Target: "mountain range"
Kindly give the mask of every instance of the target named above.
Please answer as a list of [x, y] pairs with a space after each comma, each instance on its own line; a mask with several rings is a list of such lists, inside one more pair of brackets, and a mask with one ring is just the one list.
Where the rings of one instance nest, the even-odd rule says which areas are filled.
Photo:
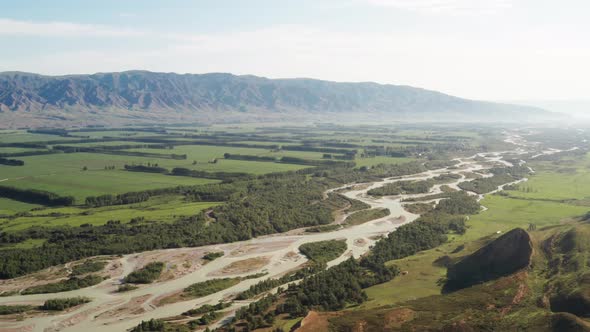
[[301, 120], [328, 121], [510, 121], [537, 120], [555, 117], [554, 113], [533, 107], [463, 99], [438, 92], [403, 85], [386, 85], [368, 82], [358, 83], [344, 83], [310, 79], [271, 79], [248, 75], [241, 76], [223, 73], [197, 74], [160, 73], [144, 71], [128, 71], [87, 75], [48, 76], [21, 72], [0, 72], [0, 127], [24, 127], [161, 122], [175, 123], [191, 121], [207, 123], [220, 122]]

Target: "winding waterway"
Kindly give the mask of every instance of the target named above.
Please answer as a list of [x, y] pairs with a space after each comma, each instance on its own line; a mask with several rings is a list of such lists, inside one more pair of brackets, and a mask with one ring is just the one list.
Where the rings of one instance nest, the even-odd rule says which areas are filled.
[[[14, 323], [0, 322], [0, 331], [83, 331], [87, 332], [116, 331], [123, 331], [137, 325], [143, 320], [171, 317], [203, 304], [214, 304], [247, 289], [252, 285], [264, 279], [278, 277], [303, 265], [307, 261], [298, 251], [298, 247], [305, 243], [335, 239], [346, 239], [348, 250], [339, 258], [329, 263], [330, 266], [337, 264], [352, 256], [358, 257], [368, 252], [378, 237], [393, 231], [401, 225], [412, 222], [420, 216], [404, 211], [402, 200], [415, 197], [421, 197], [441, 192], [441, 185], [435, 185], [428, 193], [414, 195], [388, 196], [377, 198], [367, 195], [368, 190], [398, 181], [423, 180], [447, 173], [461, 175], [460, 179], [444, 184], [458, 190], [457, 184], [467, 180], [465, 173], [476, 172], [485, 176], [492, 176], [483, 172], [493, 164], [512, 165], [503, 159], [508, 154], [512, 159], [516, 155], [526, 153], [526, 144], [517, 136], [510, 136], [505, 140], [518, 146], [517, 150], [492, 153], [482, 153], [466, 158], [457, 158], [458, 164], [452, 167], [433, 170], [414, 175], [391, 178], [361, 186], [347, 185], [329, 191], [340, 190], [345, 196], [365, 202], [373, 208], [387, 208], [392, 212], [389, 216], [361, 224], [330, 232], [305, 234], [294, 232], [266, 236], [240, 242], [195, 248], [168, 249], [175, 251], [185, 252], [214, 250], [223, 251], [225, 255], [187, 274], [175, 279], [150, 284], [133, 291], [122, 293], [115, 292], [122, 277], [136, 268], [138, 254], [126, 255], [119, 259], [123, 273], [92, 287], [63, 293], [0, 297], [0, 304], [41, 303], [47, 299], [80, 296], [92, 297], [92, 302], [65, 313], [33, 317]], [[268, 273], [263, 277], [245, 280], [234, 286], [218, 293], [192, 300], [157, 306], [157, 299], [170, 294], [180, 291], [191, 284], [219, 277], [218, 272], [231, 263], [257, 257], [265, 257], [269, 262], [260, 270]], [[238, 301], [230, 308], [230, 312], [240, 306], [247, 305], [250, 301]], [[539, 152], [549, 154], [557, 152], [553, 149]], [[231, 276], [245, 276], [251, 273], [232, 274]]]

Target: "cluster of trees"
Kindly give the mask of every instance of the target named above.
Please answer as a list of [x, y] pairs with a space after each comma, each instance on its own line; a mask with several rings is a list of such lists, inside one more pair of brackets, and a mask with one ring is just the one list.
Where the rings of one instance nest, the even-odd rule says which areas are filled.
[[107, 263], [106, 261], [91, 260], [87, 260], [82, 263], [74, 266], [73, 266], [71, 270], [71, 275], [75, 276], [94, 272], [99, 272], [103, 270]]
[[157, 319], [152, 319], [148, 321], [143, 321], [137, 326], [130, 330], [130, 332], [187, 332], [189, 331], [188, 327], [173, 326], [173, 325]]
[[480, 210], [480, 206], [475, 197], [470, 196], [462, 192], [450, 193], [449, 198], [441, 201], [434, 210], [423, 215], [412, 223], [401, 226], [394, 232], [389, 233], [387, 237], [377, 242], [369, 254], [361, 260], [361, 264], [368, 267], [381, 265], [388, 261], [405, 257], [412, 255], [420, 251], [430, 249], [439, 246], [447, 241], [447, 235], [449, 232], [464, 233], [466, 229], [465, 220], [465, 214], [475, 214]]
[[15, 159], [8, 159], [0, 157], [0, 164], [4, 165], [13, 166], [24, 166], [24, 161]]
[[187, 316], [196, 316], [211, 312], [212, 312], [224, 309], [232, 305], [231, 304], [230, 302], [220, 302], [214, 305], [205, 304], [197, 308], [193, 309], [191, 309], [183, 313], [182, 314], [182, 315]]
[[120, 292], [119, 293], [131, 291], [139, 288], [137, 286], [130, 284], [121, 284], [123, 285], [119, 285], [116, 292]]
[[347, 216], [345, 220], [344, 219], [344, 224], [351, 226], [352, 225], [356, 225], [364, 223], [373, 220], [385, 217], [390, 214], [390, 210], [386, 208], [375, 208], [373, 209], [362, 210], [352, 213], [351, 215]]
[[305, 230], [305, 232], [312, 233], [316, 233], [329, 232], [337, 230], [341, 228], [342, 226], [338, 224], [332, 224], [328, 225], [325, 225], [310, 227]]
[[224, 254], [224, 252], [209, 252], [203, 256], [203, 260], [204, 259], [208, 261], [212, 261], [223, 256]]
[[8, 153], [0, 153], [0, 157], [6, 158], [13, 157], [22, 157], [27, 156], [44, 155], [51, 154], [62, 153], [62, 151], [50, 150], [35, 150], [31, 151], [27, 151]]
[[168, 171], [166, 168], [160, 167], [157, 164], [153, 165], [130, 165], [124, 164], [124, 169], [128, 171], [140, 172], [155, 173], [168, 173]]
[[116, 155], [134, 156], [139, 157], [144, 157], [164, 159], [168, 159], [183, 160], [187, 159], [187, 154], [165, 154], [144, 152], [132, 151], [119, 150], [112, 146], [106, 147], [69, 146], [57, 145], [52, 149], [62, 151], [65, 153], [96, 153]]
[[322, 156], [323, 159], [327, 159], [346, 160], [354, 160], [356, 156], [356, 153], [347, 153], [342, 155], [336, 154], [330, 154], [324, 153]]
[[49, 206], [69, 206], [74, 204], [75, 200], [73, 196], [60, 196], [54, 193], [33, 189], [23, 189], [5, 186], [0, 186], [0, 197], [4, 197], [19, 201]]
[[43, 310], [61, 311], [73, 307], [90, 302], [91, 300], [85, 297], [74, 297], [71, 298], [50, 299], [44, 302], [44, 303], [41, 307], [42, 311]]
[[367, 296], [363, 289], [370, 286], [390, 280], [399, 273], [396, 267], [389, 268], [383, 265], [367, 267], [362, 266], [357, 260], [351, 258], [346, 261], [329, 269], [307, 277], [298, 285], [290, 284], [286, 293], [287, 295], [285, 302], [277, 307], [277, 311], [281, 313], [287, 313], [295, 317], [306, 315], [308, 310], [341, 310], [348, 304], [360, 304], [366, 300]]
[[27, 288], [20, 293], [24, 295], [33, 294], [55, 293], [67, 291], [75, 290], [92, 286], [97, 284], [103, 281], [102, 277], [98, 275], [91, 275], [93, 274], [82, 277], [84, 278], [74, 277], [54, 283], [46, 284]]
[[35, 134], [55, 135], [65, 137], [69, 137], [68, 131], [65, 129], [61, 129], [55, 128], [57, 129], [49, 128], [43, 128], [39, 129], [31, 129], [27, 130], [27, 132]]
[[243, 172], [210, 172], [197, 170], [193, 170], [185, 168], [174, 168], [170, 174], [177, 176], [183, 176], [204, 178], [211, 179], [218, 179], [224, 181], [231, 181], [238, 180], [251, 179], [255, 177], [251, 174]]
[[347, 154], [356, 154], [356, 150], [343, 149], [323, 147], [318, 147], [307, 145], [286, 145], [281, 147], [283, 150], [292, 151], [302, 151], [317, 152], [326, 153]]
[[448, 193], [448, 198], [440, 201], [437, 205], [435, 209], [436, 212], [457, 215], [466, 215], [475, 214], [480, 211], [480, 205], [477, 200], [478, 199], [474, 196], [469, 195], [462, 191]]
[[164, 262], [152, 262], [147, 264], [139, 270], [131, 272], [129, 275], [124, 278], [124, 282], [129, 283], [142, 284], [146, 284], [151, 283], [159, 278], [164, 268]]
[[284, 163], [304, 165], [315, 166], [320, 166], [341, 165], [347, 167], [353, 167], [355, 162], [345, 162], [333, 160], [314, 160], [295, 157], [283, 156], [277, 162]]
[[357, 170], [350, 170], [349, 165], [336, 165], [333, 167], [320, 167], [309, 171], [317, 177], [324, 177], [332, 181], [336, 184], [340, 184], [356, 182], [368, 182], [380, 180], [384, 178], [395, 177], [413, 174], [421, 173], [429, 170], [452, 166], [458, 161], [438, 160], [431, 160], [433, 161], [421, 162], [417, 161], [398, 164], [380, 164], [370, 168], [366, 167], [362, 167]]
[[30, 305], [0, 305], [0, 316], [5, 315], [9, 315], [22, 313], [34, 309], [34, 307]]
[[427, 193], [430, 189], [435, 184], [435, 180], [427, 179], [429, 180], [411, 181], [401, 181], [390, 183], [380, 187], [372, 189], [367, 192], [369, 195], [376, 196], [385, 196], [405, 194], [414, 194]]
[[[108, 195], [95, 196], [91, 196], [87, 197], [85, 201], [85, 205], [89, 207], [98, 207], [116, 205], [132, 204], [147, 201], [152, 195], [150, 193], [154, 191], [145, 191], [141, 192], [132, 192], [116, 195], [106, 194]], [[157, 193], [159, 191], [155, 191]]]
[[[407, 147], [379, 146], [374, 145], [372, 146], [366, 146], [363, 150], [362, 157], [369, 157], [384, 156], [400, 158], [409, 156], [416, 152], [414, 149]], [[422, 150], [419, 152], [423, 152], [423, 148]]]
[[308, 259], [318, 263], [326, 263], [339, 257], [346, 251], [347, 245], [345, 240], [330, 240], [326, 241], [323, 241], [307, 243], [304, 244], [299, 247], [299, 251], [308, 258]]
[[371, 208], [371, 205], [356, 199], [349, 198], [345, 196], [341, 195], [343, 197], [350, 203], [350, 206], [344, 211], [347, 213], [363, 210]]
[[272, 162], [276, 162], [278, 158], [271, 156], [264, 156], [248, 155], [236, 154], [224, 153], [224, 159], [242, 160], [251, 161]]
[[529, 167], [519, 166], [513, 166], [515, 167], [493, 168], [488, 171], [494, 175], [492, 177], [475, 179], [471, 181], [462, 182], [458, 185], [461, 189], [477, 193], [478, 194], [483, 194], [491, 192], [498, 189], [499, 186], [508, 183], [513, 182], [524, 177], [530, 173]]
[[221, 317], [221, 314], [217, 312], [213, 311], [212, 311], [202, 315], [201, 317], [195, 320], [193, 320], [188, 323], [188, 327], [192, 329], [194, 329], [200, 326], [203, 326], [208, 325], [213, 322], [217, 320]]
[[238, 300], [243, 300], [248, 299], [267, 291], [285, 284], [301, 279], [319, 272], [325, 269], [327, 265], [323, 262], [315, 263], [317, 262], [312, 262], [311, 264], [307, 264], [302, 268], [296, 271], [291, 272], [279, 278], [262, 280], [256, 284], [252, 285], [249, 289], [237, 295], [236, 298]]
[[241, 308], [236, 311], [233, 325], [244, 326], [249, 331], [265, 327], [271, 327], [275, 320], [276, 313], [268, 310], [278, 301], [278, 296], [274, 295], [268, 295], [263, 298], [250, 304], [246, 307]]
[[0, 147], [17, 147], [21, 148], [40, 149], [46, 149], [47, 147], [47, 143], [41, 142], [13, 142], [9, 143], [0, 143]]
[[241, 278], [221, 278], [219, 279], [212, 279], [201, 282], [196, 283], [189, 286], [183, 290], [183, 296], [185, 297], [196, 298], [206, 296], [215, 293], [233, 286], [237, 284], [241, 281]]
[[45, 301], [43, 305], [37, 307], [30, 305], [0, 305], [0, 316], [5, 315], [21, 314], [29, 311], [37, 309], [42, 310], [61, 311], [78, 305], [90, 302], [90, 299], [83, 297], [73, 297], [75, 298], [52, 299]]

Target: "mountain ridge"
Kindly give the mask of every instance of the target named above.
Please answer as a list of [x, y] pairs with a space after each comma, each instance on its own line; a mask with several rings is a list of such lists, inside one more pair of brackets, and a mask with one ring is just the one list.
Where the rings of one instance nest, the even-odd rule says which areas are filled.
[[471, 121], [490, 120], [498, 121], [504, 118], [527, 120], [531, 117], [553, 117], [552, 113], [533, 107], [464, 99], [439, 92], [405, 85], [382, 84], [371, 82], [337, 82], [305, 78], [289, 78], [273, 79], [251, 75], [235, 75], [227, 73], [184, 74], [129, 70], [131, 71], [52, 76], [16, 71], [0, 73], [0, 116], [18, 122], [19, 116], [40, 123], [61, 121], [70, 122], [99, 122], [101, 116], [122, 121], [127, 118], [136, 121], [173, 121], [193, 119], [208, 122], [258, 120], [283, 120], [302, 119], [323, 120], [338, 119], [345, 115], [352, 118], [385, 118], [392, 117], [396, 120], [428, 118], [433, 115], [441, 116], [450, 121], [465, 120]]

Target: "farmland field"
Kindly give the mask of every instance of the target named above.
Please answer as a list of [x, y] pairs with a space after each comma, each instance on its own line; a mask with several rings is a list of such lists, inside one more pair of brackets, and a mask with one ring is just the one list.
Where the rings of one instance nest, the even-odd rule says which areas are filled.
[[40, 205], [27, 203], [13, 200], [6, 198], [0, 198], [0, 215], [7, 215], [30, 210], [37, 207], [40, 207]]
[[[108, 287], [93, 289], [98, 307], [108, 298], [153, 294], [154, 312], [160, 314], [160, 308], [185, 302], [219, 300], [240, 294], [245, 300], [313, 273], [325, 285], [319, 288], [304, 277], [301, 292], [280, 293], [279, 297], [299, 302], [298, 295], [311, 291], [317, 294], [347, 282], [357, 305], [328, 296], [317, 307], [329, 302], [333, 308], [357, 311], [389, 305], [440, 293], [447, 267], [436, 262], [444, 255], [456, 259], [516, 227], [544, 227], [568, 222], [586, 214], [590, 191], [584, 182], [589, 159], [579, 153], [548, 160], [526, 160], [537, 172], [508, 167], [489, 156], [471, 157], [478, 152], [507, 147], [502, 135], [480, 128], [470, 130], [425, 125], [421, 130], [384, 127], [263, 127], [233, 126], [170, 128], [154, 127], [117, 130], [56, 131], [54, 135], [19, 132], [15, 134], [35, 144], [0, 141], [9, 156], [0, 167], [0, 250], [0, 278], [9, 280], [4, 285], [10, 301], [17, 277], [43, 280], [54, 273], [68, 274], [68, 264], [106, 254], [114, 268]], [[370, 197], [370, 189], [416, 177], [423, 179], [444, 172], [455, 174], [451, 181], [463, 181], [462, 173], [479, 172], [492, 177], [492, 167], [509, 179], [525, 181], [519, 174], [527, 174], [528, 180], [481, 199], [482, 212], [474, 196], [450, 194], [427, 212], [405, 211], [399, 196]], [[118, 292], [122, 272], [115, 267], [137, 271], [153, 260], [167, 262], [156, 286], [143, 286], [127, 292]], [[203, 299], [171, 295], [170, 291], [185, 292], [192, 283], [225, 278], [234, 282]], [[313, 253], [309, 244], [339, 243], [338, 248], [325, 260]], [[303, 319], [299, 313], [277, 315], [272, 327], [289, 327]], [[17, 154], [32, 145], [52, 153], [22, 156]], [[386, 251], [372, 254], [391, 237], [396, 260]], [[427, 193], [403, 194], [420, 196], [443, 190], [435, 185], [428, 188]], [[424, 250], [417, 250], [410, 239], [423, 241]], [[209, 311], [202, 323], [219, 317]], [[415, 231], [391, 232], [399, 226]], [[369, 216], [358, 222], [349, 221], [359, 215]], [[217, 253], [215, 261], [204, 259], [211, 253]], [[396, 234], [411, 234], [396, 241]], [[388, 213], [369, 215], [382, 209]], [[366, 263], [363, 259], [384, 259]], [[435, 229], [426, 225], [440, 223]], [[190, 279], [180, 277], [192, 273]], [[238, 258], [246, 253], [252, 257]]]
[[70, 207], [48, 208], [32, 212], [25, 216], [15, 218], [7, 220], [0, 220], [0, 227], [5, 231], [12, 231], [24, 229], [33, 226], [55, 227], [68, 225], [71, 226], [79, 226], [84, 224], [97, 225], [102, 225], [111, 220], [126, 223], [135, 218], [143, 218], [150, 220], [161, 222], [172, 222], [180, 218], [194, 215], [213, 206], [220, 204], [216, 202], [184, 202], [181, 197], [171, 196], [163, 196], [165, 197], [154, 198], [142, 203], [124, 205], [93, 208]]
[[[0, 166], [2, 177], [8, 179], [1, 184], [21, 188], [31, 188], [53, 192], [63, 195], [72, 195], [81, 202], [88, 196], [125, 192], [168, 187], [189, 184], [201, 184], [218, 182], [214, 180], [194, 178], [182, 178], [160, 174], [129, 172], [121, 170], [124, 165], [134, 163], [158, 162], [158, 159], [142, 158], [131, 158], [124, 156], [117, 156], [97, 154], [79, 153], [75, 154], [57, 154], [23, 157], [19, 158], [25, 162], [25, 166], [19, 167]], [[105, 166], [115, 166], [116, 170], [105, 170]], [[87, 166], [87, 170], [82, 169]]]

